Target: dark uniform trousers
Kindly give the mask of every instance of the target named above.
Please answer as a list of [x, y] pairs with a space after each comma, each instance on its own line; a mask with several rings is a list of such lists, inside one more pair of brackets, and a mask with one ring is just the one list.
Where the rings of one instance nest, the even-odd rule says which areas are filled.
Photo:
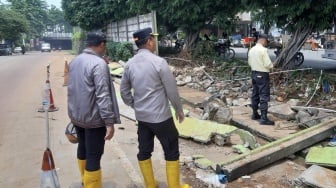
[[137, 135], [138, 133], [139, 151], [137, 157], [139, 161], [147, 160], [147, 159], [151, 158], [151, 154], [154, 148], [154, 137], [156, 136], [160, 142], [164, 151], [165, 161], [175, 161], [179, 159], [178, 132], [176, 128], [172, 117], [160, 123], [150, 123], [146, 122], [138, 121], [138, 128]]
[[85, 169], [88, 171], [95, 171], [100, 169], [100, 161], [102, 156], [104, 152], [105, 139], [106, 133], [106, 128], [105, 126], [103, 127], [86, 129], [76, 126], [75, 125], [77, 134], [78, 141], [77, 154], [77, 158], [81, 160], [86, 160], [86, 164]]
[[270, 100], [270, 89], [269, 82], [270, 84], [269, 73], [267, 72], [252, 71], [252, 82], [253, 90], [251, 100], [251, 106], [253, 110], [257, 110], [258, 108], [262, 111], [266, 110], [267, 112], [268, 107], [268, 103]]

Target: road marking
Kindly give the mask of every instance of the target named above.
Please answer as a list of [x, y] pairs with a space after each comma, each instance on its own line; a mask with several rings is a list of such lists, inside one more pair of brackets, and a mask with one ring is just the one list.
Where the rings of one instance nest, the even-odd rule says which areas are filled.
[[127, 173], [130, 178], [137, 188], [142, 188], [142, 179], [135, 169], [130, 161], [127, 157], [123, 150], [120, 147], [118, 143], [114, 140], [113, 140], [109, 143], [111, 143], [113, 147], [111, 147], [114, 151], [119, 157], [121, 161], [122, 166], [123, 166]]

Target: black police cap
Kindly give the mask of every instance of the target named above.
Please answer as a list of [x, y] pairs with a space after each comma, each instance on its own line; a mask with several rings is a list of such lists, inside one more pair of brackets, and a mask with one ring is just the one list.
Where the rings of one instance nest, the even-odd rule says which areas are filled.
[[133, 33], [133, 38], [135, 42], [143, 40], [149, 37], [150, 36], [158, 35], [153, 33], [151, 28], [149, 27], [146, 28], [142, 29], [137, 31]]

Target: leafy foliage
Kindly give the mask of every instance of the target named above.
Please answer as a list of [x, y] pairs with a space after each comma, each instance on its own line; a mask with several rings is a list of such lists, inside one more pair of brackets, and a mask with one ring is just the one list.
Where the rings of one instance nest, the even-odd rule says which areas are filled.
[[1, 24], [0, 31], [0, 39], [5, 38], [14, 41], [20, 39], [21, 35], [21, 33], [24, 33], [28, 31], [28, 22], [24, 17], [23, 15], [12, 10], [8, 10], [4, 8], [0, 8], [0, 26]]
[[133, 56], [133, 48], [132, 43], [126, 42], [108, 42], [107, 45], [107, 50], [106, 48], [107, 54], [113, 61], [117, 61], [121, 60], [126, 61]]
[[12, 10], [21, 14], [29, 21], [29, 34], [34, 37], [37, 37], [42, 35], [46, 28], [46, 24], [48, 21], [48, 16], [47, 9], [48, 7], [45, 1], [41, 0], [9, 0], [7, 1], [11, 3], [11, 8]]
[[127, 1], [120, 0], [110, 1], [106, 1], [100, 2], [102, 1], [80, 0], [70, 1], [66, 0], [62, 0], [62, 7], [64, 11], [65, 15], [65, 19], [73, 26], [78, 26], [83, 29], [87, 31], [97, 29], [105, 28], [108, 23], [113, 20], [117, 20], [126, 17], [129, 13], [126, 3]]
[[61, 32], [70, 33], [72, 32], [72, 28], [68, 22], [64, 20], [64, 12], [53, 5], [52, 5], [50, 9], [48, 11], [48, 19], [46, 24], [47, 26], [47, 31], [54, 32]]

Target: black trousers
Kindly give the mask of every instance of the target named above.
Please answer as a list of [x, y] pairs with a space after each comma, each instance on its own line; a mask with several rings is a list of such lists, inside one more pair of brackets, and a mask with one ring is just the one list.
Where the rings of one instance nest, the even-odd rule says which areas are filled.
[[251, 100], [251, 106], [253, 110], [257, 110], [258, 108], [262, 111], [268, 110], [268, 103], [270, 100], [270, 88], [269, 84], [270, 84], [269, 74], [268, 72], [264, 72], [252, 71], [252, 82], [253, 90]]
[[179, 135], [174, 123], [173, 118], [171, 118], [159, 123], [150, 123], [146, 122], [138, 121], [138, 128], [137, 135], [138, 133], [139, 151], [137, 157], [139, 161], [146, 160], [151, 158], [154, 147], [154, 137], [156, 136], [160, 142], [162, 147], [164, 151], [165, 160], [170, 161], [175, 161], [179, 159], [179, 154], [178, 135]]
[[86, 129], [76, 126], [75, 126], [77, 133], [78, 141], [77, 154], [77, 158], [81, 160], [86, 160], [86, 165], [85, 169], [88, 171], [95, 171], [100, 169], [100, 161], [102, 156], [104, 152], [105, 138], [104, 140], [106, 133], [106, 127], [105, 127]]

